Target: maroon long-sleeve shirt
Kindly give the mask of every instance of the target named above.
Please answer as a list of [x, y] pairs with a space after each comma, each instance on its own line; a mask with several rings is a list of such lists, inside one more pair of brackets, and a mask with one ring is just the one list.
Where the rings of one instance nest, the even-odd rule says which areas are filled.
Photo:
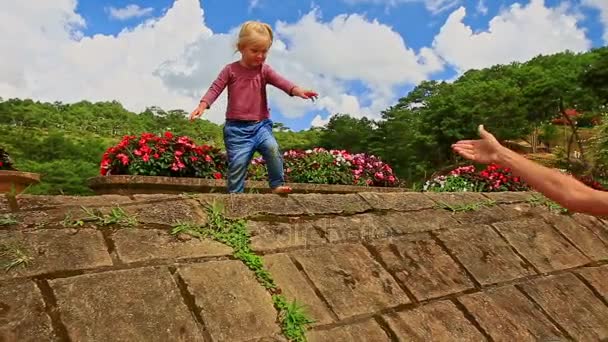
[[211, 85], [201, 100], [206, 102], [210, 107], [227, 86], [228, 88], [228, 103], [226, 111], [226, 119], [237, 120], [261, 120], [269, 118], [269, 110], [267, 102], [266, 84], [270, 84], [282, 90], [286, 93], [290, 95], [295, 85], [283, 77], [266, 64], [260, 66], [255, 68], [248, 68], [242, 65], [238, 61], [226, 65], [221, 71], [216, 79]]

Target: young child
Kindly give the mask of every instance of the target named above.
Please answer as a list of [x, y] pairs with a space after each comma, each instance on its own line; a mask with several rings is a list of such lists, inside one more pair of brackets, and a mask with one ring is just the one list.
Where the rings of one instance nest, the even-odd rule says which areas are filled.
[[302, 89], [284, 78], [264, 62], [273, 41], [273, 31], [268, 24], [255, 21], [248, 21], [242, 25], [238, 36], [237, 49], [241, 54], [241, 59], [225, 66], [200, 101], [199, 105], [190, 115], [190, 121], [201, 116], [214, 102], [224, 89], [228, 86], [228, 103], [226, 113], [226, 122], [223, 131], [228, 160], [227, 188], [229, 193], [243, 193], [248, 167], [255, 151], [259, 151], [266, 162], [270, 187], [274, 193], [285, 194], [291, 192], [291, 188], [284, 185], [283, 161], [281, 152], [272, 130], [273, 123], [270, 119], [266, 93], [266, 84], [270, 84], [290, 95], [313, 100], [318, 96], [314, 91]]

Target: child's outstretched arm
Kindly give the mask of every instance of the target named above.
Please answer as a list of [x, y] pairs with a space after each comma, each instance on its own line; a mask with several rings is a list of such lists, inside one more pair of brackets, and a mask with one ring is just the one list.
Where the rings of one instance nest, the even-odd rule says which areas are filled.
[[206, 109], [210, 108], [210, 107], [223, 91], [227, 85], [230, 77], [230, 71], [228, 65], [222, 69], [222, 70], [201, 99], [198, 106], [191, 112], [190, 116], [190, 120], [193, 120], [202, 115]]
[[453, 149], [465, 158], [481, 163], [496, 163], [510, 168], [533, 188], [571, 211], [579, 212], [601, 216], [608, 216], [608, 192], [598, 191], [587, 186], [572, 177], [534, 162], [503, 146], [497, 141], [493, 135], [484, 130], [483, 126], [479, 126], [479, 132], [482, 139], [478, 140], [463, 140], [452, 145]]
[[268, 65], [264, 65], [265, 78], [267, 82], [280, 89], [291, 96], [297, 96], [301, 98], [314, 100], [319, 96], [316, 92], [312, 90], [303, 89], [299, 87], [290, 81], [286, 79], [278, 73]]

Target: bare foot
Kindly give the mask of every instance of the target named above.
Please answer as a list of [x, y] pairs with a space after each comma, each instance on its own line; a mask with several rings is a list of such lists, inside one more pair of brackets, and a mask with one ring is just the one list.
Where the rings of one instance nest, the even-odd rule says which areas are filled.
[[292, 192], [292, 190], [290, 187], [286, 186], [279, 186], [272, 189], [272, 192], [276, 194], [288, 194]]

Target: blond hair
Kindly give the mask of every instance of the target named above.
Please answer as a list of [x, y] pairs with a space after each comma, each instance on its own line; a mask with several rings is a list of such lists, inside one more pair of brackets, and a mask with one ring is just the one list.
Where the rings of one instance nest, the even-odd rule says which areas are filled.
[[269, 47], [272, 45], [273, 39], [273, 32], [271, 27], [267, 24], [262, 22], [256, 21], [247, 21], [242, 25], [239, 33], [237, 42], [236, 46], [237, 50], [241, 50], [245, 46], [253, 43], [254, 44], [262, 41], [267, 42]]

